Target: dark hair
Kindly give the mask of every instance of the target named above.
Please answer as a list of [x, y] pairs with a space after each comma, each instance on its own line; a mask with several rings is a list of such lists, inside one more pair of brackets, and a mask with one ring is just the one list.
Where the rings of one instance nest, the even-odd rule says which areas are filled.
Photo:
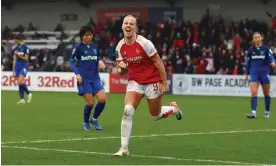
[[253, 36], [252, 44], [253, 49], [256, 54], [260, 54], [259, 53], [254, 41], [253, 40], [254, 40], [254, 36], [257, 34], [262, 35], [258, 32], [254, 32], [252, 36]]
[[80, 29], [79, 34], [79, 36], [82, 40], [82, 37], [86, 34], [84, 33], [91, 32], [93, 35], [93, 31], [91, 27], [86, 25], [84, 27], [83, 25]]

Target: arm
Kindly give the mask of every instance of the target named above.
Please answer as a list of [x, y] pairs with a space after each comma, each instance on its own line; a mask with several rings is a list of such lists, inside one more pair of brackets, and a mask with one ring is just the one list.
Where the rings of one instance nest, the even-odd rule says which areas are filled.
[[19, 55], [17, 55], [18, 58], [24, 60], [24, 61], [28, 61], [29, 57], [28, 55], [23, 56]]
[[24, 56], [17, 53], [16, 54], [18, 58], [22, 60], [27, 61], [29, 60], [29, 50], [27, 47], [24, 53]]
[[275, 59], [274, 59], [272, 50], [270, 48], [269, 51], [268, 57], [270, 61], [270, 63], [275, 63]]
[[98, 47], [97, 50], [97, 55], [99, 59], [98, 64], [98, 69], [105, 69], [105, 64], [102, 60], [101, 55]]
[[78, 50], [76, 49], [78, 48], [74, 48], [72, 52], [72, 56], [71, 56], [69, 64], [71, 69], [75, 74], [75, 75], [79, 75], [79, 74], [78, 70], [75, 64]]
[[165, 69], [164, 65], [160, 57], [157, 52], [156, 48], [155, 47], [151, 41], [147, 40], [146, 42], [145, 40], [144, 47], [143, 45], [145, 51], [147, 55], [153, 62], [156, 66], [160, 74], [162, 81], [163, 84], [167, 84], [167, 81]]
[[13, 66], [12, 71], [15, 72], [15, 67], [16, 59], [16, 55], [14, 53], [13, 60]]
[[246, 74], [249, 75], [250, 74], [251, 62], [251, 55], [249, 52], [248, 57], [246, 64]]
[[122, 46], [122, 43], [124, 42], [120, 41], [116, 47], [115, 51], [116, 59], [116, 65], [118, 73], [123, 74], [127, 73], [127, 65], [124, 61], [124, 59], [120, 51]]
[[165, 68], [163, 63], [159, 55], [158, 54], [157, 52], [155, 55], [151, 57], [152, 62], [153, 61], [157, 68], [160, 74], [162, 81], [163, 84], [166, 84], [167, 82], [167, 80]]

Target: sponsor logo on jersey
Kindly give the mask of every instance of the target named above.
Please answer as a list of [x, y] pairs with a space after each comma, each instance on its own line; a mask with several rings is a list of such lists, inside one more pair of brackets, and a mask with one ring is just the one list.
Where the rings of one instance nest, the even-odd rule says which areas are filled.
[[93, 56], [89, 55], [90, 56], [81, 56], [81, 60], [83, 61], [92, 60], [97, 60], [97, 56]]
[[23, 52], [18, 52], [16, 53], [22, 56], [26, 53]]
[[254, 55], [253, 54], [252, 59], [265, 59], [265, 55]]
[[137, 63], [141, 63], [142, 57], [143, 56], [136, 56], [134, 57], [130, 57], [126, 59], [128, 63], [137, 64]]

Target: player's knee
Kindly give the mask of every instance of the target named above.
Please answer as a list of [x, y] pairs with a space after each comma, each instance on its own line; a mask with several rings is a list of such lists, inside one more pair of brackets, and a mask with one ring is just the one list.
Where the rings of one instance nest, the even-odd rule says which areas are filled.
[[252, 97], [256, 97], [258, 94], [258, 92], [256, 91], [251, 91], [251, 95]]
[[24, 83], [25, 82], [19, 79], [18, 81], [18, 85], [23, 85]]
[[93, 106], [94, 105], [94, 101], [92, 100], [87, 100], [86, 103], [88, 106]]
[[107, 101], [106, 96], [102, 96], [98, 98], [98, 102], [101, 103], [106, 103], [106, 99]]
[[132, 118], [133, 114], [134, 116], [135, 108], [131, 105], [125, 105], [123, 118], [127, 119], [128, 118]]
[[269, 91], [265, 91], [263, 92], [264, 96], [270, 96], [270, 92]]

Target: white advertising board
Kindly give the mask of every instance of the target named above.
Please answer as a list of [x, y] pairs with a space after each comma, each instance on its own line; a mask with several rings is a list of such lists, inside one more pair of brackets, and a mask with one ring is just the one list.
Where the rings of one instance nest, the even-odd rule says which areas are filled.
[[[77, 92], [77, 82], [74, 74], [73, 73], [63, 72], [29, 72], [26, 78], [26, 83], [27, 85], [31, 91], [47, 91], [66, 92]], [[2, 86], [1, 90], [18, 90], [18, 88], [15, 79], [12, 75], [12, 72], [1, 72], [1, 80]], [[109, 92], [109, 74], [107, 73], [100, 73], [100, 76], [105, 88], [105, 92]]]
[[[197, 95], [220, 96], [250, 96], [250, 91], [249, 84], [244, 82], [244, 76], [222, 75], [196, 75], [178, 74], [174, 74], [173, 77], [173, 94]], [[270, 90], [271, 92], [271, 97], [276, 97], [276, 79], [275, 75], [270, 77], [271, 82], [271, 86]], [[262, 90], [260, 86], [259, 89], [259, 96], [263, 96]]]

